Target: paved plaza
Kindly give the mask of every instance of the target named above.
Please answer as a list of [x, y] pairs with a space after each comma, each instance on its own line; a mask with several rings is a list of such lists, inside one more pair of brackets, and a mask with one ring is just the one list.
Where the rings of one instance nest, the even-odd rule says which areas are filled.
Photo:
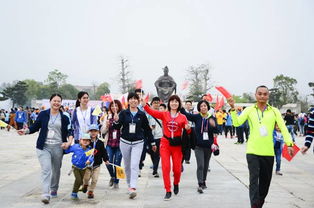
[[[249, 208], [248, 181], [248, 172], [245, 154], [246, 144], [234, 145], [235, 139], [226, 139], [221, 135], [218, 141], [221, 148], [219, 156], [212, 156], [207, 183], [208, 188], [201, 194], [197, 193], [196, 166], [194, 152], [192, 152], [191, 164], [184, 164], [185, 169], [181, 178], [180, 187], [180, 193], [169, 201], [162, 201], [165, 193], [163, 186], [162, 178], [153, 178], [150, 157], [147, 157], [138, 186], [138, 197], [133, 200], [128, 199], [127, 188], [125, 180], [121, 180], [119, 190], [108, 188], [108, 183], [110, 178], [107, 170], [103, 164], [95, 193], [95, 199], [87, 199], [84, 193], [79, 193], [80, 201], [72, 201], [70, 195], [74, 179], [73, 175], [67, 175], [71, 167], [71, 154], [64, 156], [58, 197], [51, 200], [49, 205], [43, 205], [40, 201], [41, 194], [40, 183], [40, 168], [35, 149], [37, 134], [24, 136], [18, 136], [15, 131], [7, 132], [0, 129], [0, 190], [1, 208], [8, 208], [67, 207], [82, 207], [145, 208], [169, 207], [174, 208], [186, 207], [241, 208]], [[282, 164], [283, 176], [273, 175], [271, 186], [264, 207], [269, 208], [314, 208], [314, 157], [312, 147], [305, 156], [299, 152], [291, 163], [283, 159]], [[305, 137], [297, 137], [297, 145], [302, 147]]]

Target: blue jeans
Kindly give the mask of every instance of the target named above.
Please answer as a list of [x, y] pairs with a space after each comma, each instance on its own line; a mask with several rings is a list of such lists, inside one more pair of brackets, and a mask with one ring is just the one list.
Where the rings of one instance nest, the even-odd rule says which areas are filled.
[[275, 148], [274, 151], [275, 151], [276, 165], [276, 171], [280, 171], [281, 162], [281, 158], [282, 150], [281, 148]]
[[293, 142], [295, 142], [294, 130], [294, 126], [292, 125], [287, 125], [287, 128], [289, 132], [291, 135]]
[[[107, 145], [106, 148], [109, 158], [109, 162], [119, 166], [121, 165], [122, 155], [119, 147], [111, 147]], [[114, 178], [115, 178], [114, 183], [119, 183], [119, 179], [116, 178], [116, 169], [111, 165], [107, 165], [107, 168], [109, 172], [111, 177]]]

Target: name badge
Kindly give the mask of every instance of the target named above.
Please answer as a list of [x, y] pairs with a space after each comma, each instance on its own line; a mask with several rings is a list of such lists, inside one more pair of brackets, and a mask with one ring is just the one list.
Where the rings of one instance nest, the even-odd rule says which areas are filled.
[[203, 132], [203, 140], [209, 140], [208, 133], [209, 132]]
[[260, 135], [263, 137], [268, 136], [267, 128], [263, 125], [262, 125], [259, 130], [260, 130]]
[[53, 138], [55, 133], [54, 130], [50, 129], [49, 128], [47, 138], [51, 138], [49, 139]]
[[135, 123], [130, 123], [129, 126], [129, 133], [135, 133], [136, 125]]
[[115, 129], [112, 134], [112, 139], [117, 139], [117, 131]]

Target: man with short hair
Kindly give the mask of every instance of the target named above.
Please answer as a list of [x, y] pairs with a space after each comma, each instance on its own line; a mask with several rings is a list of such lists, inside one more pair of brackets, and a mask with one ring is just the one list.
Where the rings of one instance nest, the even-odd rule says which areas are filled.
[[249, 140], [248, 141], [246, 154], [250, 178], [249, 193], [251, 205], [252, 208], [261, 208], [263, 205], [268, 192], [271, 180], [274, 160], [274, 152], [273, 133], [276, 123], [281, 131], [285, 142], [288, 147], [288, 153], [293, 156], [293, 143], [290, 134], [278, 109], [269, 105], [268, 103], [269, 95], [269, 91], [267, 87], [263, 85], [257, 87], [255, 95], [257, 103], [256, 104], [246, 108], [241, 115], [237, 115], [235, 108], [235, 102], [232, 97], [227, 100], [231, 108], [231, 113], [233, 124], [235, 127], [242, 125], [247, 120], [249, 120], [250, 130]]

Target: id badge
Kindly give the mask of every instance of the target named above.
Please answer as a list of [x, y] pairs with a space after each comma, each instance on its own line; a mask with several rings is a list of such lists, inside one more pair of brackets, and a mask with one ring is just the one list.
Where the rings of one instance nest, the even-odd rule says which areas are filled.
[[268, 136], [268, 133], [266, 128], [263, 124], [260, 128], [260, 135], [263, 137]]
[[51, 128], [50, 130], [49, 128], [47, 138], [53, 138], [54, 136], [54, 132]]
[[203, 132], [203, 140], [209, 140], [208, 133], [209, 132]]
[[135, 133], [136, 125], [135, 123], [130, 123], [129, 126], [129, 133]]
[[112, 139], [117, 139], [117, 131], [115, 129], [112, 134]]

